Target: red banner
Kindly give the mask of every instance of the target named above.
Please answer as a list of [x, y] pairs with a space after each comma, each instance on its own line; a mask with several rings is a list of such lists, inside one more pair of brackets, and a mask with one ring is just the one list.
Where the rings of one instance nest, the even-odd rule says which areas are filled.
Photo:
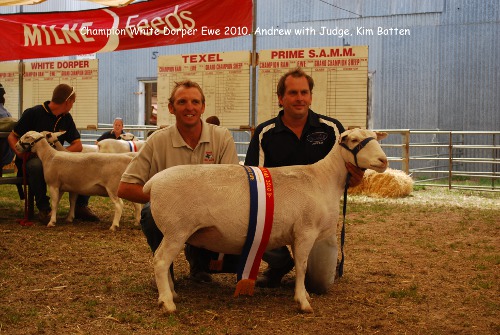
[[252, 0], [221, 0], [217, 1], [195, 0], [156, 0], [129, 5], [125, 7], [100, 9], [74, 12], [65, 12], [0, 15], [0, 30], [2, 34], [2, 48], [0, 48], [0, 61], [36, 58], [54, 57], [114, 51], [212, 40], [242, 36], [250, 34], [252, 30]]

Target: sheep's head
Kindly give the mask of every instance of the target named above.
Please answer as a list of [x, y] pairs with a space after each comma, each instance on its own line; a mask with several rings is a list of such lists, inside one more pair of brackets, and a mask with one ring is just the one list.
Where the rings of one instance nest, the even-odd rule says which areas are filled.
[[380, 173], [385, 171], [388, 165], [386, 156], [378, 142], [379, 141], [387, 137], [387, 133], [370, 131], [371, 130], [359, 129], [352, 129], [342, 133], [341, 137], [340, 144], [345, 150], [342, 150], [342, 156], [346, 162], [350, 162], [355, 165], [361, 168], [374, 170]]
[[27, 152], [31, 151], [32, 147], [39, 141], [43, 139], [45, 139], [45, 135], [35, 131], [29, 131], [22, 135], [21, 137], [16, 144], [16, 149], [20, 152]]
[[63, 135], [66, 131], [57, 132], [43, 131], [40, 133], [45, 136], [45, 137], [49, 143], [49, 144], [53, 145], [57, 142], [59, 141], [58, 138], [59, 136]]
[[45, 139], [52, 145], [58, 141], [58, 137], [64, 134], [66, 131], [58, 132], [54, 132], [44, 131], [40, 133], [35, 131], [28, 131], [20, 138], [16, 144], [16, 149], [20, 152], [26, 152], [35, 151], [32, 149], [35, 144], [42, 139]]
[[120, 135], [120, 138], [126, 141], [136, 141], [137, 139], [134, 134], [130, 133], [125, 133]]

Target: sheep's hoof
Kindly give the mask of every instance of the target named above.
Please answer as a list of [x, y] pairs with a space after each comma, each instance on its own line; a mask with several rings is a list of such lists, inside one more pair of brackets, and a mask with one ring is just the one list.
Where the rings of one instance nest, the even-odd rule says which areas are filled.
[[55, 227], [56, 226], [55, 222], [49, 222], [47, 225], [47, 227]]
[[299, 311], [302, 313], [312, 313], [314, 312], [308, 300], [306, 299], [302, 300], [298, 299], [296, 299], [297, 304], [298, 302], [299, 307]]
[[301, 306], [299, 309], [299, 310], [301, 313], [305, 313], [309, 314], [314, 312], [313, 308], [309, 305], [304, 307]]
[[111, 231], [116, 231], [118, 228], [118, 226], [113, 225], [108, 229]]
[[[172, 314], [176, 312], [176, 307], [174, 303], [168, 304], [163, 301], [159, 301], [158, 304], [162, 313], [166, 315], [168, 315]], [[170, 307], [168, 306], [169, 304], [170, 306]]]

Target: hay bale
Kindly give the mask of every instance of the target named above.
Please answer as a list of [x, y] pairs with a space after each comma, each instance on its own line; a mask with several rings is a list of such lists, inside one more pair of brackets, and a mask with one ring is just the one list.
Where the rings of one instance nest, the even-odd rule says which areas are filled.
[[375, 197], [396, 198], [408, 196], [412, 191], [414, 182], [412, 178], [402, 171], [389, 168], [383, 173], [378, 173], [372, 170], [366, 170], [361, 183], [357, 186], [348, 189], [348, 194], [355, 194]]

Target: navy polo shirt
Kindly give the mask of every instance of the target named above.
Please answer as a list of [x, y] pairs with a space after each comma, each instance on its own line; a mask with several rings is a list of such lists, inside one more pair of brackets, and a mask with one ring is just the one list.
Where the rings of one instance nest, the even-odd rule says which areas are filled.
[[[120, 136], [116, 137], [114, 132], [112, 131], [114, 130], [110, 130], [103, 133], [96, 141], [98, 142], [105, 139], [113, 139], [118, 140], [122, 138]], [[121, 134], [125, 134], [125, 133], [122, 129]]]
[[13, 131], [16, 135], [20, 137], [29, 131], [35, 131], [39, 132], [46, 131], [57, 132], [62, 131], [66, 131], [66, 133], [58, 137], [59, 141], [62, 143], [67, 142], [70, 144], [76, 140], [80, 139], [80, 134], [77, 129], [73, 119], [70, 113], [67, 113], [57, 116], [53, 114], [49, 107], [49, 101], [45, 101], [43, 105], [39, 105], [26, 109], [19, 120]]
[[274, 167], [296, 165], [305, 165], [312, 164], [322, 159], [330, 152], [336, 141], [335, 128], [337, 128], [340, 135], [344, 130], [343, 125], [337, 120], [314, 112], [309, 109], [308, 118], [300, 139], [287, 127], [283, 123], [281, 118], [284, 112], [281, 110], [278, 116], [259, 125], [256, 129], [250, 143], [245, 160], [245, 165], [269, 167]]

